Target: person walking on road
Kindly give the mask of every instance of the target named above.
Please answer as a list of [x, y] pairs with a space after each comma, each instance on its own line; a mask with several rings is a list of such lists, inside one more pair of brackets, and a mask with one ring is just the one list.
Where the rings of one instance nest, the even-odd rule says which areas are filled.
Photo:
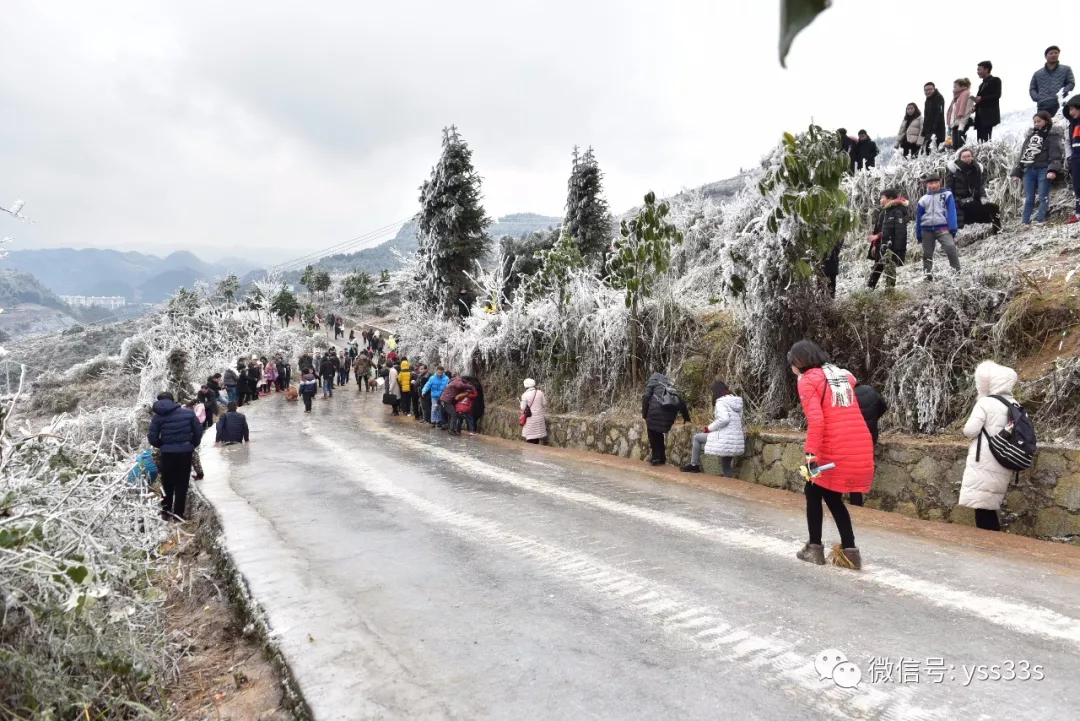
[[323, 398], [326, 399], [332, 396], [333, 388], [333, 379], [335, 371], [334, 365], [329, 355], [324, 355], [321, 360], [319, 370], [319, 374], [321, 379], [323, 392]]
[[1060, 50], [1055, 44], [1044, 50], [1045, 65], [1033, 74], [1029, 86], [1029, 94], [1032, 101], [1036, 102], [1038, 111], [1044, 111], [1052, 117], [1058, 112], [1062, 102], [1075, 87], [1075, 79], [1072, 69], [1068, 66], [1060, 64], [1059, 60]]
[[722, 475], [729, 478], [734, 476], [732, 464], [733, 458], [745, 454], [745, 438], [742, 421], [743, 405], [742, 397], [732, 394], [724, 382], [717, 380], [712, 385], [714, 420], [699, 433], [694, 435], [692, 441], [691, 462], [680, 469], [684, 472], [699, 473], [703, 471], [700, 464], [702, 452], [707, 455], [720, 457]]
[[985, 361], [977, 366], [974, 377], [978, 399], [963, 429], [964, 436], [972, 440], [968, 450], [958, 504], [974, 509], [976, 526], [982, 530], [1001, 531], [998, 512], [1008, 488], [1017, 473], [1003, 467], [995, 458], [988, 445], [988, 439], [1003, 430], [1010, 421], [1009, 405], [1016, 403], [1012, 393], [1018, 377], [1014, 370], [990, 361]]
[[148, 442], [161, 453], [159, 467], [164, 495], [162, 506], [162, 518], [181, 520], [185, 517], [186, 501], [192, 470], [192, 455], [201, 442], [203, 429], [194, 412], [177, 403], [172, 393], [161, 392], [153, 406], [153, 416], [147, 436]]
[[299, 384], [299, 393], [303, 401], [305, 412], [311, 412], [312, 408], [312, 401], [318, 390], [319, 381], [313, 368], [309, 367], [304, 371]]
[[386, 365], [386, 398], [391, 399], [392, 416], [398, 416], [401, 401], [402, 391], [399, 380], [399, 373], [397, 368], [391, 364]]
[[520, 399], [520, 408], [524, 422], [522, 426], [522, 435], [526, 442], [533, 444], [539, 444], [547, 437], [546, 412], [546, 395], [538, 389], [535, 379], [527, 378], [523, 383], [525, 390]]
[[685, 423], [690, 423], [690, 418], [688, 408], [666, 376], [658, 372], [654, 372], [647, 381], [642, 398], [642, 418], [646, 423], [647, 433], [651, 450], [650, 464], [656, 466], [665, 465], [667, 461], [665, 443], [665, 436], [671, 429], [679, 413], [681, 413]]
[[[806, 510], [809, 540], [796, 555], [801, 560], [820, 565], [826, 564], [822, 536], [823, 516], [822, 501], [829, 507], [842, 541], [834, 547], [831, 557], [834, 564], [857, 569], [861, 568], [861, 554], [856, 545], [850, 516], [843, 501], [843, 494], [853, 492], [866, 494], [870, 490], [874, 473], [874, 456], [871, 436], [856, 399], [854, 375], [830, 363], [827, 354], [813, 341], [802, 340], [793, 345], [787, 356], [787, 360], [798, 379], [798, 392], [807, 423], [805, 447], [805, 464], [800, 471], [805, 479]], [[835, 464], [831, 469], [821, 470], [820, 465]]]
[[237, 411], [236, 403], [229, 403], [227, 412], [221, 416], [216, 425], [216, 434], [215, 443], [227, 445], [250, 442], [248, 424], [245, 415]]
[[368, 377], [371, 366], [371, 362], [367, 355], [362, 353], [353, 361], [353, 371], [358, 388], [358, 391], [364, 391], [366, 386], [369, 391], [368, 381]]
[[993, 64], [989, 61], [983, 61], [978, 64], [977, 73], [981, 81], [975, 99], [975, 109], [974, 124], [976, 129], [978, 142], [987, 142], [992, 139], [992, 132], [994, 127], [1000, 124], [1000, 99], [1002, 95], [1002, 84], [1000, 79], [992, 75]]

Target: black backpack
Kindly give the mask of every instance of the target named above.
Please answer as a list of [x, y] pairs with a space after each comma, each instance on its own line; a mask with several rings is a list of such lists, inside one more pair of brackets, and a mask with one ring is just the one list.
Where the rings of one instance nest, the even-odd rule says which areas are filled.
[[661, 386], [661, 392], [659, 396], [660, 407], [667, 410], [677, 410], [682, 404], [682, 400], [674, 386], [670, 385]]
[[976, 462], [980, 458], [982, 436], [986, 437], [990, 451], [997, 462], [1006, 469], [1018, 472], [1029, 469], [1033, 464], [1037, 444], [1035, 430], [1023, 407], [998, 395], [991, 396], [1002, 403], [1008, 408], [1009, 420], [1005, 427], [994, 436], [990, 436], [985, 429], [981, 431], [977, 447]]

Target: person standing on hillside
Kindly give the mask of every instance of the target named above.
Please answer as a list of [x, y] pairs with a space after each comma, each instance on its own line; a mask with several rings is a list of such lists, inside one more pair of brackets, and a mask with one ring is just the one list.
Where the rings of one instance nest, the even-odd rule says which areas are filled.
[[949, 106], [947, 113], [947, 123], [949, 130], [948, 145], [955, 150], [961, 148], [966, 142], [966, 136], [976, 105], [974, 98], [970, 95], [971, 81], [967, 78], [960, 78], [954, 81], [953, 90], [953, 99]]
[[996, 204], [984, 202], [985, 192], [982, 169], [969, 148], [964, 148], [958, 155], [957, 159], [949, 163], [946, 184], [953, 194], [957, 204], [958, 216], [958, 224], [981, 223], [992, 223], [992, 233], [996, 235], [1001, 229], [1000, 209]]
[[858, 139], [852, 151], [852, 155], [854, 160], [856, 169], [873, 168], [876, 164], [876, 158], [879, 154], [879, 150], [876, 144], [869, 136], [866, 130], [859, 130], [858, 135]]
[[896, 286], [896, 267], [904, 265], [906, 258], [908, 227], [909, 203], [907, 199], [902, 197], [896, 189], [890, 188], [883, 191], [880, 196], [881, 207], [875, 220], [875, 232], [870, 238], [871, 246], [869, 256], [875, 263], [868, 281], [868, 288], [874, 289], [884, 271], [887, 287], [892, 288]]
[[194, 412], [176, 403], [174, 396], [168, 392], [161, 392], [153, 406], [153, 416], [147, 436], [148, 442], [161, 453], [159, 467], [164, 493], [162, 508], [162, 518], [166, 520], [172, 518], [184, 520], [187, 494], [192, 470], [192, 455], [201, 442], [203, 429]]
[[[822, 536], [823, 516], [822, 501], [828, 506], [841, 537], [840, 543], [834, 546], [831, 557], [834, 564], [856, 569], [861, 568], [861, 553], [856, 545], [850, 516], [843, 500], [843, 493], [869, 493], [874, 474], [874, 454], [870, 433], [857, 402], [854, 389], [857, 382], [851, 373], [832, 364], [827, 355], [817, 344], [806, 339], [794, 344], [786, 357], [796, 378], [800, 400], [807, 422], [804, 465], [801, 470], [805, 482], [806, 510], [809, 540], [795, 556], [801, 560], [820, 565], [826, 564]], [[821, 470], [820, 465], [835, 464], [831, 469]]]
[[909, 103], [906, 108], [904, 118], [900, 127], [895, 145], [896, 149], [902, 150], [903, 156], [906, 158], [918, 155], [923, 150], [923, 117], [915, 103]]
[[848, 155], [850, 162], [849, 172], [853, 174], [855, 169], [854, 149], [857, 140], [849, 136], [846, 128], [840, 128], [837, 130], [840, 146], [840, 152]]
[[1033, 74], [1029, 87], [1029, 93], [1031, 100], [1037, 103], [1037, 110], [1046, 112], [1052, 117], [1061, 106], [1061, 102], [1075, 88], [1075, 79], [1072, 69], [1068, 66], [1059, 63], [1060, 48], [1053, 44], [1044, 51], [1045, 65]]
[[1070, 171], [1075, 201], [1075, 207], [1074, 212], [1068, 220], [1067, 224], [1074, 224], [1080, 222], [1080, 95], [1075, 95], [1066, 103], [1065, 114], [1069, 122], [1068, 142], [1071, 150], [1070, 161]]
[[1046, 221], [1049, 207], [1049, 193], [1051, 183], [1062, 170], [1064, 157], [1063, 137], [1059, 129], [1055, 128], [1050, 113], [1046, 111], [1039, 111], [1034, 118], [1032, 128], [1028, 133], [1023, 142], [1018, 162], [1011, 175], [1014, 183], [1023, 182], [1025, 196], [1021, 222], [1025, 225], [1030, 225], [1037, 193], [1039, 206], [1035, 221], [1036, 225], [1043, 225]]
[[946, 137], [945, 111], [946, 107], [944, 98], [938, 90], [933, 82], [929, 82], [924, 85], [924, 93], [926, 97], [923, 114], [923, 134], [926, 153], [939, 149], [944, 142]]
[[960, 264], [955, 244], [955, 236], [958, 231], [958, 224], [955, 201], [951, 192], [943, 188], [940, 176], [934, 173], [925, 177], [927, 192], [918, 202], [916, 214], [916, 238], [922, 244], [924, 273], [927, 281], [932, 280], [935, 248], [940, 245], [954, 271], [960, 271]]
[[1000, 123], [1000, 99], [1002, 95], [1002, 84], [1000, 79], [992, 75], [992, 63], [987, 60], [979, 63], [977, 67], [977, 74], [981, 81], [975, 99], [975, 111], [974, 122], [977, 134], [977, 142], [985, 142], [991, 140], [993, 128]]
[[665, 437], [674, 424], [677, 417], [681, 412], [685, 423], [690, 423], [690, 418], [688, 408], [667, 377], [662, 373], [654, 372], [647, 381], [642, 398], [642, 417], [646, 424], [647, 434], [651, 450], [650, 464], [656, 466], [665, 465], [667, 461], [665, 442]]

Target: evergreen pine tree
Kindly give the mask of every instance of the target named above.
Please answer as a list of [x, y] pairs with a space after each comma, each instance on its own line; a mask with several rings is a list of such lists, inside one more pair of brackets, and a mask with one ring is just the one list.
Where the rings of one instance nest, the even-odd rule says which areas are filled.
[[564, 226], [577, 243], [582, 257], [591, 262], [598, 261], [602, 268], [606, 262], [606, 255], [612, 235], [612, 220], [606, 200], [602, 196], [602, 175], [591, 147], [580, 158], [576, 146], [573, 155], [574, 162], [569, 182]]
[[466, 273], [475, 270], [475, 265], [485, 254], [489, 240], [485, 230], [491, 222], [481, 204], [481, 180], [471, 164], [471, 152], [454, 127], [444, 130], [442, 154], [428, 181], [421, 186], [421, 210], [417, 217], [420, 243], [420, 287], [423, 301], [446, 316], [454, 314], [460, 289], [473, 296], [472, 285]]

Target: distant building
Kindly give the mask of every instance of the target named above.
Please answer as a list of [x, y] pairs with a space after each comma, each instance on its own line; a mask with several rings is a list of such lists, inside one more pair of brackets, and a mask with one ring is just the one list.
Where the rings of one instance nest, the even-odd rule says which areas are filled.
[[67, 296], [63, 295], [59, 298], [69, 306], [73, 308], [101, 307], [111, 310], [115, 310], [126, 306], [126, 299], [122, 296]]

